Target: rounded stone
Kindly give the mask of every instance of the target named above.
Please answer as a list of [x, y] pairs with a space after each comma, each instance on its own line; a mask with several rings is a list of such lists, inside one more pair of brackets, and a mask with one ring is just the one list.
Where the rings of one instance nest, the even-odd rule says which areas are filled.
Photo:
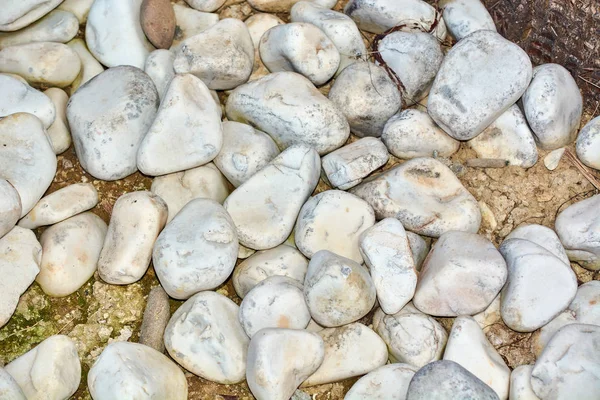
[[153, 45], [159, 49], [170, 49], [175, 33], [176, 22], [173, 8], [169, 0], [143, 0], [140, 13], [141, 25], [146, 36]]
[[39, 118], [42, 122], [44, 128], [49, 128], [55, 120], [56, 116], [56, 109], [52, 101], [41, 92], [29, 86], [27, 83], [7, 74], [0, 74], [0, 91], [4, 94], [0, 98], [0, 118], [13, 114], [21, 112], [32, 114]]
[[377, 368], [361, 378], [352, 386], [345, 396], [343, 400], [405, 400], [409, 384], [417, 369], [407, 364], [398, 363], [394, 363]]
[[588, 166], [588, 167], [600, 170], [600, 117], [596, 117], [587, 123], [583, 129], [579, 133], [576, 144], [576, 149], [577, 155], [581, 162]]
[[1, 238], [14, 228], [21, 215], [21, 200], [17, 191], [14, 186], [4, 179], [0, 179], [0, 238]]

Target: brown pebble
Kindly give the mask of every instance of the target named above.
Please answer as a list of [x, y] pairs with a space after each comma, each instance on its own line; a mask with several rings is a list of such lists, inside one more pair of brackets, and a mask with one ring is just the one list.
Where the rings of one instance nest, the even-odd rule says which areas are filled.
[[169, 302], [169, 297], [161, 286], [156, 286], [149, 293], [146, 307], [144, 313], [140, 334], [139, 343], [151, 347], [160, 352], [164, 352], [165, 349], [163, 337], [165, 329], [171, 316]]
[[500, 159], [478, 158], [470, 159], [465, 162], [468, 167], [489, 168], [501, 168], [505, 167], [509, 164], [507, 160]]
[[174, 10], [170, 0], [143, 0], [141, 7], [141, 12], [140, 16], [142, 28], [146, 36], [153, 45], [159, 49], [168, 49], [171, 47], [175, 33], [176, 22]]

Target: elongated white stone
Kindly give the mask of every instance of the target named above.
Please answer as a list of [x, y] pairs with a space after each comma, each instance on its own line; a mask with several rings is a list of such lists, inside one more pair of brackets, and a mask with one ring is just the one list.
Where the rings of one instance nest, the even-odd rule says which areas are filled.
[[11, 33], [0, 33], [0, 48], [22, 44], [37, 42], [54, 42], [65, 43], [71, 40], [77, 34], [79, 27], [79, 23], [76, 17], [70, 12], [56, 10], [51, 12], [35, 23], [21, 30]]
[[496, 26], [491, 16], [483, 3], [479, 0], [447, 0], [442, 2], [443, 14], [444, 21], [449, 32], [457, 41], [478, 30], [489, 30], [496, 31]]
[[55, 107], [56, 113], [56, 118], [52, 125], [47, 130], [51, 143], [53, 149], [56, 154], [61, 154], [69, 148], [71, 143], [71, 137], [66, 114], [66, 108], [69, 97], [62, 89], [56, 88], [49, 88], [43, 93], [51, 99]]
[[394, 363], [377, 368], [361, 378], [353, 385], [344, 398], [344, 400], [405, 400], [407, 393], [409, 384], [417, 369], [407, 364], [398, 363]]
[[175, 75], [173, 64], [175, 56], [171, 51], [163, 49], [159, 49], [150, 53], [145, 63], [144, 70], [151, 78], [155, 84], [160, 98], [162, 100], [167, 90], [172, 79]]
[[531, 373], [533, 369], [533, 365], [520, 365], [513, 370], [510, 377], [510, 385], [509, 400], [541, 400], [536, 395], [531, 385]]
[[209, 28], [219, 22], [219, 15], [215, 13], [211, 13], [201, 12], [189, 7], [184, 6], [176, 3], [172, 3], [175, 14], [176, 24], [175, 36], [173, 41], [172, 50], [178, 49], [181, 44], [184, 40], [193, 36]]
[[3, 5], [2, 15], [0, 17], [0, 31], [15, 31], [25, 27], [36, 21], [58, 6], [64, 0], [14, 0], [4, 2]]
[[81, 63], [81, 69], [79, 74], [76, 79], [72, 82], [70, 92], [72, 94], [81, 86], [104, 71], [103, 67], [93, 56], [88, 49], [85, 42], [81, 39], [76, 38], [67, 43], [68, 46], [76, 52], [80, 59]]
[[0, 74], [0, 90], [3, 94], [0, 98], [0, 118], [13, 114], [21, 112], [32, 114], [39, 118], [42, 122], [44, 128], [49, 128], [55, 120], [56, 116], [56, 110], [54, 105], [50, 99], [42, 93], [16, 78], [7, 74]]

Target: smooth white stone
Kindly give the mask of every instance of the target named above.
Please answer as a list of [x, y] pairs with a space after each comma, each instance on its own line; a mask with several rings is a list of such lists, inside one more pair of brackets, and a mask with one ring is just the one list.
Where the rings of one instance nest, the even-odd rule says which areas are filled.
[[35, 42], [53, 42], [66, 43], [75, 37], [79, 28], [79, 22], [73, 13], [57, 10], [51, 12], [35, 23], [21, 30], [10, 33], [0, 33], [0, 48], [17, 45]]
[[402, 224], [395, 218], [386, 218], [365, 231], [360, 235], [359, 250], [369, 268], [377, 294], [377, 298], [381, 307], [386, 314], [394, 314], [400, 311], [413, 297], [417, 282], [417, 274], [408, 238]]
[[48, 127], [47, 132], [51, 142], [51, 144], [55, 154], [61, 154], [69, 148], [71, 143], [71, 138], [70, 131], [66, 115], [66, 108], [69, 98], [67, 94], [64, 90], [57, 88], [50, 88], [43, 92], [47, 96], [52, 100], [56, 111], [56, 116], [55, 120], [50, 127]]
[[213, 12], [219, 9], [225, 2], [225, 0], [185, 0], [188, 5], [194, 9], [203, 12]]
[[157, 89], [159, 97], [162, 101], [171, 81], [175, 75], [173, 67], [175, 56], [171, 50], [159, 49], [150, 53], [145, 63], [144, 70], [153, 81]]
[[61, 335], [54, 335], [49, 337], [32, 349], [5, 366], [6, 371], [11, 375], [21, 388], [28, 400], [61, 400], [71, 398], [78, 388], [81, 378], [81, 366], [75, 342], [67, 336]]
[[[252, 15], [244, 21], [248, 28], [250, 35], [252, 39], [255, 50], [255, 54], [257, 53], [261, 37], [263, 36], [263, 34], [271, 28], [278, 25], [284, 24], [284, 22], [278, 17], [276, 15], [264, 13], [258, 13]], [[255, 66], [256, 68], [256, 61]]]
[[314, 333], [298, 330], [274, 328], [276, 329], [263, 329], [252, 338], [248, 350], [248, 354], [246, 378], [252, 394], [259, 400], [289, 400], [300, 384], [316, 370], [322, 364], [325, 352], [324, 343], [320, 336]]
[[421, 32], [393, 32], [384, 37], [380, 42], [378, 47], [381, 57], [387, 65], [391, 69], [401, 82], [403, 99], [408, 106], [414, 104], [426, 97], [443, 61], [444, 56], [438, 40], [432, 34]]
[[374, 209], [377, 220], [389, 217], [398, 218], [405, 228], [418, 234], [434, 237], [438, 237], [445, 232], [454, 230], [474, 233], [478, 231], [481, 221], [481, 214], [478, 204], [475, 199], [462, 184], [450, 169], [440, 162], [431, 158], [417, 158], [408, 161], [385, 172], [353, 188], [351, 192], [367, 201]]
[[564, 155], [566, 148], [563, 147], [552, 151], [549, 153], [547, 155], [544, 159], [544, 165], [545, 165], [547, 169], [552, 171], [556, 169], [558, 166], [563, 155]]
[[548, 323], [568, 306], [575, 296], [577, 288], [577, 279], [571, 267], [562, 261], [544, 248], [530, 241], [523, 239], [508, 239], [501, 244], [500, 251], [508, 264], [508, 278], [505, 286], [502, 291], [501, 304], [501, 312], [503, 320], [508, 327], [519, 332], [531, 332]]
[[320, 160], [317, 153], [313, 148], [303, 145], [296, 145], [285, 150], [260, 171], [236, 189], [225, 201], [224, 206], [231, 216], [235, 224], [240, 243], [247, 247], [258, 250], [269, 249], [283, 243], [291, 233], [301, 208], [315, 188], [319, 180], [320, 166]]
[[490, 326], [496, 323], [501, 322], [502, 319], [500, 311], [501, 301], [501, 294], [498, 294], [496, 297], [486, 309], [479, 313], [473, 316], [473, 318], [479, 325], [484, 330]]
[[523, 95], [522, 102], [525, 115], [539, 147], [546, 150], [554, 150], [569, 144], [575, 139], [580, 124], [583, 108], [583, 100], [577, 84], [569, 71], [559, 64], [544, 64], [533, 68], [533, 80]]
[[16, 113], [0, 119], [0, 143], [4, 144], [0, 148], [0, 178], [5, 179], [17, 190], [21, 200], [21, 217], [25, 216], [39, 200], [53, 181], [57, 166], [57, 160], [46, 132], [40, 120], [33, 115], [25, 113]]
[[513, 239], [523, 239], [528, 240], [544, 248], [569, 266], [569, 260], [563, 245], [555, 232], [551, 228], [536, 224], [524, 224], [513, 230], [504, 240]]
[[491, 16], [483, 3], [479, 0], [447, 0], [442, 2], [441, 6], [443, 10], [443, 18], [448, 31], [457, 41], [478, 30], [489, 30], [496, 31], [496, 26]]
[[591, 168], [600, 169], [600, 117], [596, 117], [587, 123], [583, 129], [579, 133], [576, 144], [576, 153], [581, 162]]
[[305, 301], [302, 284], [293, 278], [281, 276], [271, 276], [259, 283], [247, 293], [240, 305], [239, 319], [247, 335], [251, 338], [259, 331], [264, 328], [278, 328], [305, 329], [312, 318]]
[[581, 324], [573, 324], [564, 327], [556, 333], [550, 341], [541, 355], [537, 360], [531, 374], [531, 385], [536, 395], [542, 399], [556, 400], [561, 399], [572, 399], [591, 400], [600, 398], [600, 326]]
[[256, 285], [268, 278], [274, 276], [284, 276], [294, 279], [300, 283], [304, 282], [308, 266], [308, 262], [298, 250], [290, 246], [284, 244], [268, 250], [256, 252], [241, 263], [237, 265], [233, 273], [232, 281], [236, 292], [240, 298], [244, 298]]
[[223, 121], [223, 144], [219, 153], [214, 160], [216, 166], [235, 187], [239, 186], [264, 167], [279, 154], [279, 150], [273, 139], [265, 133], [252, 127], [253, 126], [231, 121]]
[[40, 270], [40, 266], [42, 254], [42, 248], [35, 235], [31, 230], [25, 229], [17, 226], [0, 238], [0, 273], [3, 277], [0, 281], [0, 327], [4, 326], [9, 320], [16, 308], [20, 297], [33, 282]]
[[392, 362], [406, 363], [415, 367], [420, 368], [431, 362], [441, 359], [448, 336], [445, 330], [434, 318], [422, 313], [409, 303], [398, 313], [391, 315], [387, 315], [380, 309], [376, 310], [373, 320], [373, 329], [379, 334], [386, 344], [389, 352], [389, 357]]
[[431, 239], [429, 238], [425, 239], [419, 235], [412, 232], [406, 232], [409, 243], [413, 257], [414, 264], [417, 271], [421, 271], [421, 267], [429, 252], [431, 247]]
[[331, 186], [343, 190], [347, 190], [357, 185], [372, 172], [386, 164], [389, 158], [389, 155], [385, 146], [379, 139], [370, 137], [365, 137], [342, 147], [328, 154], [322, 158], [322, 167]]
[[64, 87], [70, 85], [75, 79], [79, 73], [81, 68], [81, 63], [77, 54], [70, 48], [64, 44], [60, 43], [46, 42], [39, 42], [7, 47], [0, 51], [0, 72], [5, 72], [17, 74], [23, 77], [31, 84]]
[[190, 74], [175, 75], [171, 81], [151, 126], [141, 142], [137, 155], [137, 166], [142, 173], [153, 176], [168, 174], [185, 170], [203, 165], [213, 160], [220, 151], [223, 140], [221, 117], [221, 108], [216, 105], [206, 85], [198, 78]]
[[209, 28], [219, 22], [219, 15], [217, 14], [201, 12], [191, 8], [174, 3], [172, 3], [175, 14], [176, 26], [175, 35], [171, 49], [174, 50], [178, 48], [184, 40], [189, 38]]
[[359, 250], [359, 238], [361, 234], [375, 224], [375, 216], [373, 210], [369, 204], [355, 195], [339, 190], [327, 190], [312, 197], [304, 204], [298, 216], [294, 235], [296, 246], [306, 257], [311, 258], [317, 251], [326, 250], [359, 263], [363, 263], [363, 258]]
[[407, 400], [458, 399], [499, 400], [497, 394], [488, 386], [474, 375], [453, 361], [441, 360], [427, 365], [417, 371], [410, 383], [407, 395]]
[[198, 198], [187, 203], [161, 233], [155, 243], [153, 253], [153, 263], [156, 274], [166, 292], [172, 297], [178, 299], [186, 299], [199, 291], [214, 289], [223, 283], [229, 276], [233, 270], [237, 259], [238, 247], [238, 241], [234, 224], [229, 215], [220, 204], [210, 199]]
[[399, 158], [408, 159], [419, 157], [449, 157], [458, 151], [460, 142], [447, 135], [443, 130], [439, 128], [426, 112], [415, 109], [406, 109], [390, 118], [385, 125], [381, 138], [390, 153]]
[[109, 68], [121, 65], [129, 65], [143, 69], [147, 56], [155, 49], [147, 39], [142, 29], [140, 19], [140, 11], [142, 0], [95, 0], [89, 12], [85, 34], [87, 46], [96, 59]]
[[27, 400], [23, 392], [17, 383], [12, 377], [4, 368], [0, 367], [0, 394], [3, 400]]
[[[299, 1], [297, 0], [248, 0], [248, 2], [251, 6], [251, 7], [260, 11], [274, 13], [285, 13], [289, 12], [293, 5]], [[320, 6], [325, 7], [330, 9], [334, 7], [337, 2], [336, 0], [310, 0], [310, 2]]]
[[188, 170], [167, 175], [160, 176], [153, 179], [151, 190], [163, 199], [168, 204], [168, 217], [167, 222], [170, 222], [181, 209], [190, 201], [197, 198], [208, 198], [220, 203], [224, 202], [230, 192], [229, 184], [225, 178], [217, 168], [211, 162], [202, 166]]
[[596, 195], [589, 198], [573, 204], [562, 211], [557, 217], [555, 223], [555, 228], [558, 235], [565, 248], [570, 260], [579, 264], [585, 268], [595, 271], [600, 269], [600, 231], [598, 228], [600, 225], [600, 215], [597, 213], [600, 208], [600, 195]]
[[259, 46], [260, 56], [263, 63], [271, 72], [290, 71], [296, 72], [306, 77], [316, 86], [321, 86], [331, 79], [340, 66], [340, 54], [334, 44], [323, 31], [313, 24], [301, 22], [293, 22], [288, 24], [278, 25], [268, 30], [261, 38]]
[[346, 116], [352, 132], [358, 137], [372, 136], [377, 137], [381, 135], [387, 120], [399, 110], [402, 104], [402, 97], [398, 88], [384, 69], [370, 62], [356, 62], [345, 68], [337, 78], [331, 88], [328, 97]]
[[353, 323], [348, 325], [323, 330], [317, 333], [322, 337], [325, 344], [325, 356], [321, 365], [309, 378], [305, 380], [302, 386], [306, 387], [339, 381], [368, 373], [385, 364], [387, 360], [387, 351], [385, 343], [373, 330], [360, 323]]
[[0, 17], [0, 31], [15, 31], [25, 27], [36, 21], [58, 6], [64, 0], [9, 0], [3, 2], [2, 6], [3, 6], [2, 14]]
[[19, 221], [18, 225], [24, 228], [33, 229], [47, 225], [52, 225], [67, 219], [90, 209], [97, 205], [98, 201], [98, 193], [92, 183], [79, 183], [66, 186], [42, 198], [28, 214]]
[[337, 49], [340, 55], [340, 62], [336, 73], [338, 74], [345, 68], [356, 61], [365, 57], [367, 52], [362, 35], [358, 28], [352, 19], [346, 15], [340, 12], [330, 10], [331, 7], [320, 6], [313, 1], [300, 1], [293, 6], [290, 12], [290, 16], [291, 22], [301, 22], [313, 24], [324, 32], [327, 37], [331, 40]]
[[238, 259], [246, 259], [255, 253], [256, 253], [256, 250], [251, 249], [247, 248], [242, 245], [239, 245], [238, 255]]
[[95, 0], [64, 0], [56, 9], [70, 12], [76, 16], [80, 24], [84, 24], [87, 20], [89, 12]]
[[101, 218], [90, 212], [86, 212], [67, 219], [52, 226], [43, 232], [39, 240], [43, 249], [39, 275], [36, 280], [46, 294], [52, 297], [65, 297], [75, 292], [91, 278], [96, 270], [99, 257], [107, 230], [107, 225]]
[[85, 42], [81, 39], [74, 39], [66, 44], [76, 52], [80, 59], [81, 63], [81, 69], [79, 74], [70, 87], [70, 93], [73, 94], [81, 86], [104, 71], [103, 67], [94, 57], [89, 51]]
[[312, 317], [319, 324], [326, 327], [335, 327], [345, 325], [356, 321], [368, 314], [374, 306], [376, 298], [376, 289], [367, 269], [353, 260], [339, 256], [326, 250], [321, 250], [313, 255], [309, 263], [304, 285], [304, 295]]
[[17, 191], [9, 182], [4, 179], [0, 178], [0, 238], [12, 230], [21, 216], [21, 200]]
[[350, 389], [345, 396], [343, 400], [405, 400], [407, 393], [409, 384], [417, 369], [407, 364], [401, 364], [397, 363], [382, 366], [376, 369], [359, 379]]
[[540, 400], [535, 394], [531, 385], [531, 373], [533, 369], [533, 365], [520, 365], [513, 370], [510, 377], [510, 386], [509, 399], [512, 400]]
[[127, 193], [118, 198], [113, 207], [107, 233], [98, 262], [98, 271], [101, 278], [108, 283], [118, 285], [130, 284], [142, 278], [146, 272], [150, 263], [154, 244], [167, 219], [168, 212], [167, 205], [158, 195], [148, 191], [138, 191]]
[[141, 344], [128, 342], [112, 342], [104, 349], [89, 372], [87, 381], [91, 396], [95, 400], [109, 400], [121, 398], [135, 398], [184, 400], [188, 398], [188, 387], [186, 378], [181, 369], [164, 355], [152, 348]]
[[0, 118], [13, 114], [21, 112], [32, 114], [39, 118], [42, 122], [44, 128], [50, 127], [55, 120], [56, 116], [56, 111], [55, 106], [50, 99], [41, 92], [31, 87], [25, 82], [20, 81], [15, 77], [5, 74], [0, 74], [0, 91], [2, 95], [0, 98]]
[[218, 293], [209, 291], [197, 293], [176, 310], [166, 328], [164, 337], [166, 348], [173, 359], [189, 371], [205, 379], [222, 384], [231, 384], [240, 382], [244, 380], [249, 339], [238, 320], [238, 312], [239, 308], [233, 301]]
[[496, 32], [487, 30], [475, 32], [457, 43], [447, 54], [430, 91], [427, 105], [430, 116], [450, 135], [458, 140], [468, 140], [477, 136], [520, 98], [527, 88], [532, 78], [532, 65], [528, 55], [517, 45], [505, 39]]
[[77, 155], [83, 169], [98, 179], [110, 181], [124, 178], [137, 170], [136, 155], [141, 142], [154, 120], [159, 102], [157, 91], [151, 79], [140, 69], [129, 66], [119, 66], [106, 70], [73, 94], [67, 106], [67, 115]]
[[508, 400], [510, 377], [510, 370], [502, 358], [488, 340], [476, 321], [472, 317], [466, 316], [459, 316], [454, 321], [448, 340], [444, 354], [444, 360], [454, 361], [476, 376], [493, 389], [501, 400]]
[[201, 79], [210, 89], [219, 90], [226, 90], [233, 89], [247, 81], [253, 69], [254, 59], [254, 48], [250, 34], [247, 27], [242, 21], [231, 18], [226, 18], [207, 29], [183, 41], [176, 53], [174, 64], [174, 69], [177, 74], [191, 73]]
[[479, 135], [468, 141], [468, 145], [476, 152], [479, 158], [502, 159], [508, 161], [510, 165], [520, 166], [524, 168], [530, 168], [537, 162], [538, 156], [537, 148], [531, 131], [519, 106], [515, 104], [510, 107], [493, 122]]
[[342, 146], [348, 138], [350, 133], [349, 125], [340, 109], [318, 91], [310, 81], [299, 74], [291, 72], [276, 72], [241, 86], [232, 92], [227, 100], [226, 111], [228, 119], [249, 124], [271, 136], [281, 150], [296, 144], [303, 144], [314, 147], [317, 152], [321, 155], [328, 153]]

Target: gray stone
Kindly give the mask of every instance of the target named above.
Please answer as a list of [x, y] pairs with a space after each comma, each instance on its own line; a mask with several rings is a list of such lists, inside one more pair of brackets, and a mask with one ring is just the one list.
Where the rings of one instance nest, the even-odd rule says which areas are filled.
[[167, 325], [171, 316], [169, 300], [168, 295], [160, 285], [151, 289], [147, 299], [140, 331], [139, 343], [150, 347], [164, 354], [165, 348], [163, 336]]
[[579, 133], [576, 144], [576, 153], [581, 162], [591, 168], [598, 169], [600, 170], [600, 117], [596, 117], [587, 123], [583, 129]]
[[443, 14], [444, 21], [449, 33], [458, 41], [472, 33], [479, 30], [489, 30], [496, 31], [496, 27], [494, 21], [483, 3], [479, 0], [447, 0], [442, 2]]
[[49, 128], [55, 120], [56, 116], [56, 110], [54, 105], [50, 99], [42, 93], [16, 78], [7, 74], [0, 74], [0, 90], [3, 94], [0, 98], [0, 118], [16, 113], [23, 112], [35, 115], [42, 121], [44, 128]]

